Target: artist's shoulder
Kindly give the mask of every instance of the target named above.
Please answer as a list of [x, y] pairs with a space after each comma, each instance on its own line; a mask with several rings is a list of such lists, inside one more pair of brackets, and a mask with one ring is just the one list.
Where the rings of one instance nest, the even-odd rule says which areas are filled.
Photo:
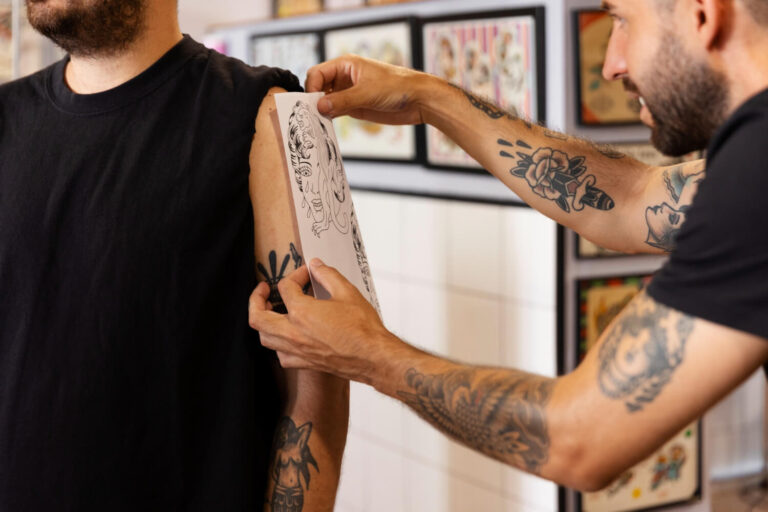
[[42, 99], [46, 97], [46, 83], [52, 71], [53, 65], [30, 75], [11, 81], [4, 83], [0, 85], [0, 102], [10, 102], [18, 104], [36, 99]]

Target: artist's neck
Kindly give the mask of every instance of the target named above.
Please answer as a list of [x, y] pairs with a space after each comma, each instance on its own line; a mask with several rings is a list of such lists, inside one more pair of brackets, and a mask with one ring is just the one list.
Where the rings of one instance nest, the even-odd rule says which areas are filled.
[[182, 36], [175, 13], [171, 16], [147, 12], [147, 24], [143, 32], [129, 48], [117, 55], [88, 57], [71, 56], [70, 61], [66, 69], [65, 76], [68, 85], [73, 92], [80, 94], [91, 94], [110, 90], [130, 80], [145, 71], [181, 40]]

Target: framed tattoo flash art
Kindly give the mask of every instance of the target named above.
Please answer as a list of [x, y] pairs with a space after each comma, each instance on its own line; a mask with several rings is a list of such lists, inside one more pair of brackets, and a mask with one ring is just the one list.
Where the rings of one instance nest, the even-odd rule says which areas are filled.
[[0, 0], [0, 84], [9, 81], [13, 78], [13, 53], [14, 49], [13, 40], [13, 10], [10, 1], [6, 0]]
[[580, 10], [574, 12], [574, 27], [576, 56], [577, 102], [577, 117], [580, 125], [607, 125], [639, 123], [640, 104], [638, 100], [629, 98], [621, 81], [607, 81], [602, 76], [602, 69], [612, 25], [612, 19], [608, 13], [602, 10]]
[[288, 70], [299, 78], [300, 83], [304, 83], [308, 70], [322, 61], [323, 52], [322, 47], [322, 38], [318, 33], [310, 32], [303, 33], [293, 33], [262, 35], [256, 35], [251, 38], [250, 47], [250, 64], [255, 66], [264, 65]]
[[[324, 36], [325, 58], [331, 59], [347, 54], [352, 53], [398, 66], [417, 68], [414, 44], [415, 22], [411, 18], [334, 29], [326, 32]], [[342, 154], [345, 158], [394, 161], [415, 161], [419, 155], [418, 134], [420, 130], [413, 126], [389, 126], [354, 119], [348, 116], [337, 118], [334, 122]]]
[[[581, 494], [578, 503], [582, 512], [623, 512], [681, 503], [697, 499], [700, 495], [701, 471], [701, 446], [700, 423], [696, 422], [686, 428], [648, 458], [623, 474], [602, 491]], [[611, 322], [650, 281], [651, 276], [634, 276], [583, 280], [578, 282], [578, 303], [577, 362], [581, 362]]]
[[[422, 26], [424, 70], [447, 80], [468, 93], [468, 100], [492, 118], [521, 117], [525, 122], [545, 120], [544, 82], [544, 10], [538, 8], [447, 18], [426, 19]], [[454, 169], [480, 169], [479, 165], [455, 143], [433, 127], [427, 127], [427, 166]]]
[[323, 11], [323, 0], [273, 0], [273, 9], [274, 17], [279, 18], [311, 14], [317, 13]]

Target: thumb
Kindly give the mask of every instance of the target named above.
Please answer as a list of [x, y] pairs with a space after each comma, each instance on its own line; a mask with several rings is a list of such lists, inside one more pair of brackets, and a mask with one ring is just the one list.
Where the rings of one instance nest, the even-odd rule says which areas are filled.
[[328, 94], [319, 100], [317, 106], [319, 112], [323, 115], [333, 117], [337, 117], [349, 114], [353, 111], [370, 106], [364, 97], [360, 89], [355, 86], [351, 88]]
[[334, 268], [326, 265], [319, 258], [314, 258], [310, 263], [311, 271], [313, 278], [326, 290], [330, 293], [333, 298], [338, 298], [344, 296], [347, 292], [349, 286], [353, 286], [345, 277]]

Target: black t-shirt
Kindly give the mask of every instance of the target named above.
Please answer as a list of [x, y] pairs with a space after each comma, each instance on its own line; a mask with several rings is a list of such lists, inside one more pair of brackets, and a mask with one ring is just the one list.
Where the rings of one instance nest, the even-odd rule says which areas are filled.
[[653, 280], [648, 291], [651, 297], [660, 303], [690, 315], [768, 339], [768, 156], [765, 149], [768, 136], [768, 89], [745, 102], [717, 132], [709, 145], [706, 177], [702, 182], [677, 239], [677, 245], [668, 262]]
[[249, 154], [259, 105], [270, 86], [300, 90], [297, 80], [285, 71], [252, 67], [210, 51], [186, 37], [147, 71], [116, 89], [93, 95], [74, 95], [64, 83], [65, 60], [27, 78], [0, 87], [0, 511], [255, 510], [262, 508], [273, 431], [280, 405], [272, 354], [262, 349], [247, 322], [247, 300], [255, 283], [253, 218], [249, 194]]

